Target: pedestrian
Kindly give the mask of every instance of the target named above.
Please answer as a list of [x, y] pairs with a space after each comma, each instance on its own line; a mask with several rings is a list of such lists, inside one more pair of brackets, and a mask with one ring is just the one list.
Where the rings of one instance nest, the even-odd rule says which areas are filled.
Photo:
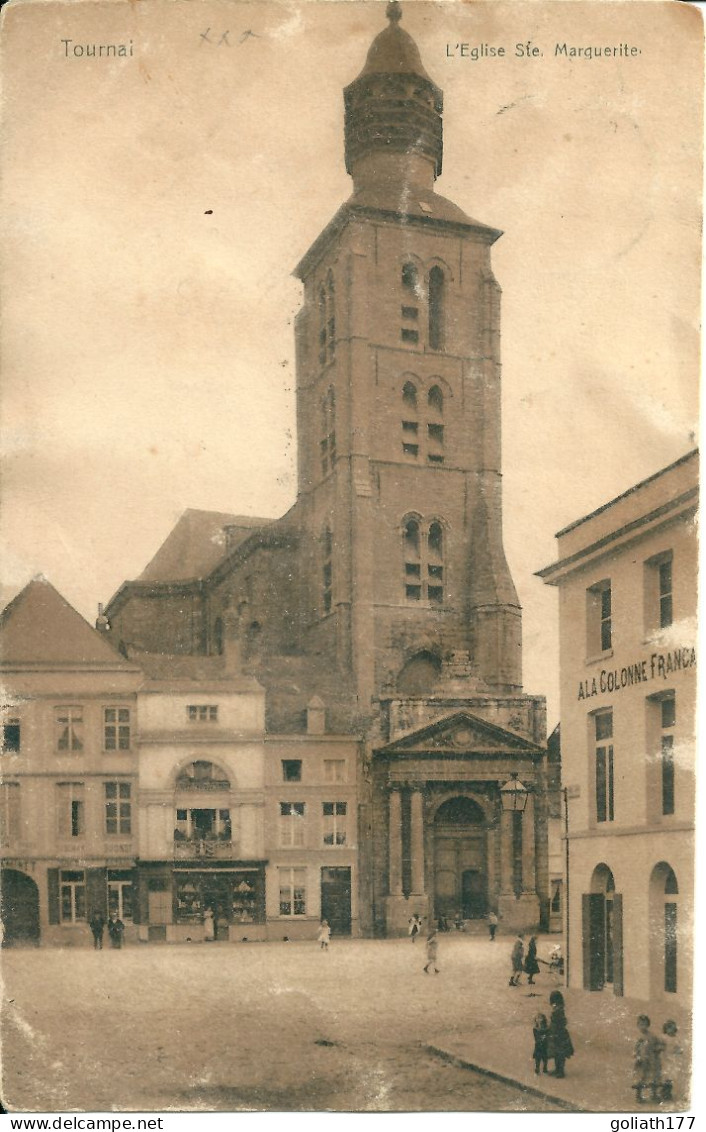
[[539, 972], [539, 964], [537, 958], [537, 944], [536, 935], [530, 937], [524, 962], [524, 970], [528, 976], [528, 985], [534, 985], [534, 975]]
[[89, 926], [93, 936], [94, 945], [94, 949], [103, 949], [103, 935], [105, 924], [105, 919], [103, 915], [100, 911], [94, 911], [89, 920]]
[[487, 916], [487, 920], [490, 940], [494, 941], [499, 921], [496, 913], [491, 910]]
[[214, 941], [215, 937], [215, 927], [213, 910], [208, 906], [203, 913], [204, 937], [204, 941]]
[[112, 948], [119, 949], [122, 947], [122, 941], [124, 930], [124, 924], [116, 913], [112, 913], [108, 922], [108, 932], [110, 939]]
[[323, 919], [320, 924], [320, 928], [317, 939], [320, 944], [321, 950], [327, 951], [329, 945], [331, 934], [331, 929], [326, 919]]
[[636, 1092], [636, 1099], [638, 1103], [644, 1103], [650, 1100], [654, 1102], [660, 1100], [661, 1088], [661, 1054], [665, 1044], [650, 1032], [650, 1018], [643, 1014], [637, 1017], [637, 1026], [639, 1034], [634, 1050], [634, 1068], [633, 1087]]
[[421, 922], [420, 918], [416, 913], [408, 920], [408, 933], [413, 943], [416, 941], [416, 937], [420, 933], [421, 927]]
[[661, 1054], [662, 1083], [661, 1092], [661, 1099], [667, 1101], [683, 1101], [684, 1097], [685, 1062], [683, 1050], [679, 1044], [677, 1036], [678, 1030], [676, 1023], [670, 1019], [663, 1025], [663, 1050]]
[[427, 937], [426, 948], [427, 962], [424, 968], [425, 973], [429, 973], [429, 968], [433, 963], [434, 969], [434, 973], [439, 973], [439, 969], [437, 965], [438, 951], [438, 937], [436, 931], [432, 930]]
[[543, 1013], [538, 1013], [535, 1018], [533, 1024], [534, 1049], [532, 1054], [535, 1064], [535, 1074], [540, 1074], [540, 1066], [543, 1073], [548, 1073], [548, 1051], [549, 1029], [547, 1018]]
[[512, 947], [511, 958], [512, 971], [509, 983], [510, 987], [519, 985], [523, 969], [524, 947], [524, 937], [519, 933]]
[[553, 1058], [554, 1068], [551, 1075], [562, 1079], [565, 1075], [565, 1062], [574, 1054], [574, 1049], [568, 1029], [563, 996], [559, 990], [553, 990], [549, 997], [551, 1009], [549, 1024], [548, 1057]]

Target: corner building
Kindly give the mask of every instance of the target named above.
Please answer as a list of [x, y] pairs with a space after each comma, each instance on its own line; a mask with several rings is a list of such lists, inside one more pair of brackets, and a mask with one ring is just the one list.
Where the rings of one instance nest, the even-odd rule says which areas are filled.
[[570, 985], [644, 999], [665, 1000], [690, 1008], [692, 971], [695, 765], [697, 543], [695, 520], [698, 497], [698, 453], [694, 451], [557, 534], [559, 560], [539, 573], [547, 584], [558, 586], [560, 605], [561, 729], [562, 769], [569, 805], [569, 895]]
[[[412, 914], [474, 918], [499, 909], [507, 928], [548, 922], [544, 700], [523, 694], [521, 676], [521, 609], [503, 552], [501, 503], [500, 290], [491, 270], [490, 251], [501, 232], [473, 219], [434, 190], [442, 165], [442, 93], [426, 72], [413, 39], [400, 27], [401, 8], [394, 2], [387, 9], [389, 24], [374, 40], [361, 73], [345, 90], [345, 166], [353, 178], [353, 192], [296, 267], [305, 295], [297, 321], [298, 496], [288, 515], [271, 523], [188, 512], [139, 580], [124, 583], [106, 610], [116, 644], [167, 652], [220, 652], [225, 625], [236, 623], [245, 666], [267, 689], [267, 732], [274, 736], [306, 735], [306, 707], [314, 697], [323, 705], [324, 733], [360, 743], [356, 855], [351, 876], [361, 933], [401, 933]], [[530, 792], [526, 813], [501, 815], [500, 788], [514, 773]], [[213, 540], [199, 552], [194, 542], [210, 523], [221, 538], [222, 556], [212, 561]]]

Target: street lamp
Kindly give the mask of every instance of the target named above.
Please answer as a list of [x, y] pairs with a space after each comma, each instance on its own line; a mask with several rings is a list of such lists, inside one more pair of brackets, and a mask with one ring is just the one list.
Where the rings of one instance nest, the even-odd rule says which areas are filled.
[[522, 814], [525, 809], [529, 795], [529, 791], [519, 779], [517, 773], [513, 772], [510, 779], [500, 788], [500, 793], [501, 803], [503, 811], [508, 812]]

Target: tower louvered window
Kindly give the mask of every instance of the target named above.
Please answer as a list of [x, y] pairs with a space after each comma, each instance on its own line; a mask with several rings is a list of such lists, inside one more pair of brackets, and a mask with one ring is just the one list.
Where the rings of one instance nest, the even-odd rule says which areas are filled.
[[325, 282], [320, 285], [318, 292], [319, 331], [318, 336], [319, 356], [319, 365], [323, 367], [334, 359], [336, 346], [335, 286], [333, 273], [329, 271]]
[[418, 273], [415, 264], [407, 263], [402, 266], [401, 280], [403, 292], [401, 310], [401, 341], [416, 344], [419, 340]]
[[321, 430], [320, 453], [322, 475], [325, 476], [333, 470], [336, 454], [335, 407], [335, 392], [332, 386], [328, 391], [321, 405]]
[[417, 391], [412, 382], [406, 382], [403, 387], [402, 396], [403, 408], [402, 431], [402, 451], [405, 456], [416, 460], [419, 454], [419, 429]]
[[436, 351], [443, 351], [445, 347], [445, 279], [443, 270], [436, 265], [429, 273], [428, 286], [429, 348]]
[[445, 571], [444, 558], [444, 532], [442, 524], [437, 519], [427, 523], [414, 517], [406, 520], [403, 527], [404, 572], [405, 600], [410, 603], [427, 603], [431, 605], [442, 605], [444, 600]]
[[322, 603], [324, 615], [330, 613], [332, 608], [332, 555], [333, 543], [331, 530], [327, 527], [323, 535], [322, 555]]

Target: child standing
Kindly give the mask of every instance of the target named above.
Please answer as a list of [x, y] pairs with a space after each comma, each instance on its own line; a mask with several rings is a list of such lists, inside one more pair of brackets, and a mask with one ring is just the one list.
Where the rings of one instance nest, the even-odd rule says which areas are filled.
[[331, 935], [331, 929], [327, 921], [325, 919], [321, 921], [319, 933], [317, 938], [320, 944], [322, 950], [328, 950], [328, 947]]
[[427, 962], [424, 968], [425, 973], [429, 973], [429, 968], [433, 963], [434, 969], [434, 973], [439, 973], [439, 969], [437, 965], [438, 947], [438, 937], [436, 931], [431, 931], [427, 938], [426, 946]]
[[684, 1101], [684, 1053], [677, 1039], [678, 1030], [675, 1021], [666, 1021], [663, 1027], [663, 1051], [661, 1055], [662, 1080], [661, 1097], [664, 1101]]
[[548, 1048], [549, 1028], [547, 1019], [544, 1014], [538, 1013], [534, 1020], [533, 1026], [534, 1046], [533, 1057], [535, 1064], [535, 1073], [540, 1074], [540, 1065], [543, 1073], [548, 1073]]
[[[660, 1099], [661, 1067], [661, 1053], [664, 1048], [664, 1043], [650, 1032], [650, 1018], [646, 1015], [639, 1015], [637, 1021], [639, 1035], [634, 1052], [634, 1074], [633, 1087], [636, 1091], [636, 1099], [638, 1103], [644, 1103], [649, 1100], [656, 1101]], [[644, 1094], [649, 1091], [649, 1097]]]

